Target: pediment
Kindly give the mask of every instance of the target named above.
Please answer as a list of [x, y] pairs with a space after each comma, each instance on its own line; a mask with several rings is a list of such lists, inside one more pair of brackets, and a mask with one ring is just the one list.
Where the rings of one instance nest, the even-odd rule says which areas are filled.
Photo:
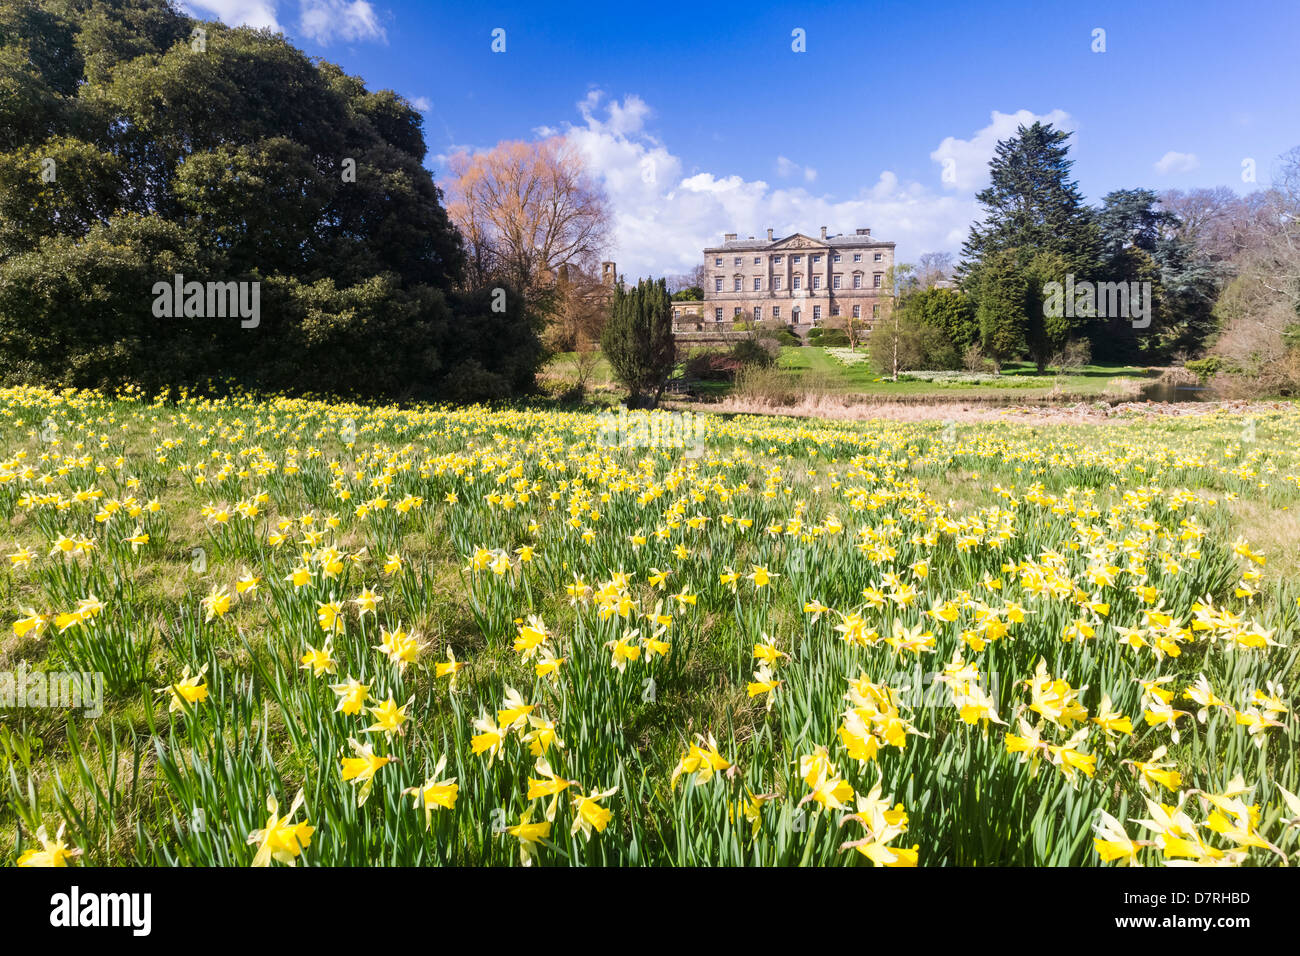
[[771, 249], [825, 249], [829, 247], [826, 244], [805, 235], [797, 233], [773, 245]]

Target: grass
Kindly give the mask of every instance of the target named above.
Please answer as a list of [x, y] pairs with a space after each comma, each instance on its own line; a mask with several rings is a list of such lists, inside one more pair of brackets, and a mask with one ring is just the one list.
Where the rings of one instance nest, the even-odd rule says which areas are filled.
[[[1039, 401], [1064, 395], [1079, 400], [1135, 396], [1141, 384], [1156, 379], [1156, 374], [1142, 367], [1090, 365], [1059, 374], [1051, 370], [1041, 375], [1031, 362], [1006, 363], [1001, 372], [1006, 387], [995, 385], [961, 386], [909, 380], [891, 381], [866, 362], [846, 364], [822, 347], [783, 347], [776, 366], [789, 375], [791, 387], [838, 396], [860, 395], [869, 398], [892, 399], [923, 399], [929, 397], [945, 400]], [[616, 400], [621, 392], [604, 357], [598, 359], [589, 384], [597, 396]], [[563, 353], [554, 357], [543, 378], [559, 385], [574, 382], [573, 353]], [[709, 402], [731, 395], [734, 387], [728, 382], [705, 382], [697, 384], [696, 393]]]
[[[1300, 413], [1279, 409], [1254, 420], [1219, 412], [1130, 429], [911, 422], [842, 423], [702, 414], [699, 453], [604, 434], [598, 415], [531, 408], [386, 408], [247, 398], [165, 404], [87, 393], [0, 391], [0, 518], [14, 547], [0, 580], [6, 623], [0, 670], [93, 671], [105, 675], [104, 716], [41, 705], [0, 711], [0, 838], [8, 862], [67, 858], [98, 865], [250, 865], [266, 841], [268, 796], [304, 830], [262, 861], [362, 865], [911, 864], [1070, 865], [1193, 858], [1260, 865], [1300, 861], [1290, 796], [1300, 789], [1295, 717]], [[1149, 799], [1184, 808], [1197, 836], [1187, 847], [1149, 826]], [[374, 754], [372, 783], [346, 776], [354, 741]], [[1209, 829], [1212, 793], [1233, 827]], [[1201, 676], [1219, 701], [1197, 716]], [[367, 686], [349, 710], [348, 678]]]
[[921, 381], [892, 381], [866, 362], [849, 365], [838, 360], [824, 348], [810, 347], [783, 347], [778, 366], [795, 374], [796, 382], [806, 381], [833, 393], [851, 393], [869, 396], [934, 396], [946, 399], [1010, 398], [1028, 400], [1040, 399], [1058, 391], [1082, 397], [1102, 397], [1115, 379], [1143, 380], [1154, 376], [1145, 369], [1129, 366], [1085, 366], [1062, 375], [1051, 371], [1040, 375], [1033, 363], [1007, 363], [1002, 370], [1002, 377], [1008, 380], [1007, 388], [987, 385], [959, 387]]

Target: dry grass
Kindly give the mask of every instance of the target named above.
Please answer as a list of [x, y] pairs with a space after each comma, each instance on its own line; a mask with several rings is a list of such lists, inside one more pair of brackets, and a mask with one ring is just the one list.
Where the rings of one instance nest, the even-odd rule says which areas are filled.
[[1300, 574], [1300, 512], [1285, 508], [1270, 507], [1266, 502], [1243, 499], [1225, 502], [1234, 517], [1234, 530], [1246, 538], [1253, 547], [1267, 555], [1269, 573], [1285, 580], [1295, 580]]
[[[1026, 424], [1099, 424], [1127, 426], [1158, 416], [1205, 416], [1225, 410], [1240, 414], [1261, 414], [1289, 407], [1287, 402], [1202, 402], [1172, 403], [1133, 402], [1111, 405], [1101, 402], [1058, 405], [998, 405], [980, 402], [958, 401], [909, 402], [856, 400], [854, 396], [821, 393], [802, 397], [790, 404], [735, 397], [729, 397], [708, 406], [708, 411], [723, 414], [753, 414], [851, 421], [934, 421], [964, 423], [1010, 421]], [[697, 407], [664, 402], [665, 407], [687, 410]]]

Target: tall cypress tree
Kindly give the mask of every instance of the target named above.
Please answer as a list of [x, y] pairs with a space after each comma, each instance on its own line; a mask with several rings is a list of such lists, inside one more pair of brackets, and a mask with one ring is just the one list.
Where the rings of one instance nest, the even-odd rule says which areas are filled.
[[609, 319], [601, 336], [601, 347], [618, 379], [629, 391], [628, 406], [632, 408], [655, 407], [677, 360], [675, 341], [672, 330], [671, 303], [664, 279], [639, 281], [635, 289], [628, 291], [616, 285]]

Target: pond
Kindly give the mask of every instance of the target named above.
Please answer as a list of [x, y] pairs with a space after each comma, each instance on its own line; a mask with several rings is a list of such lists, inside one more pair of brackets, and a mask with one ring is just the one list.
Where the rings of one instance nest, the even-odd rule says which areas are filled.
[[1194, 402], [1213, 401], [1218, 399], [1211, 388], [1202, 385], [1176, 384], [1168, 382], [1155, 382], [1142, 387], [1139, 400], [1157, 402]]

